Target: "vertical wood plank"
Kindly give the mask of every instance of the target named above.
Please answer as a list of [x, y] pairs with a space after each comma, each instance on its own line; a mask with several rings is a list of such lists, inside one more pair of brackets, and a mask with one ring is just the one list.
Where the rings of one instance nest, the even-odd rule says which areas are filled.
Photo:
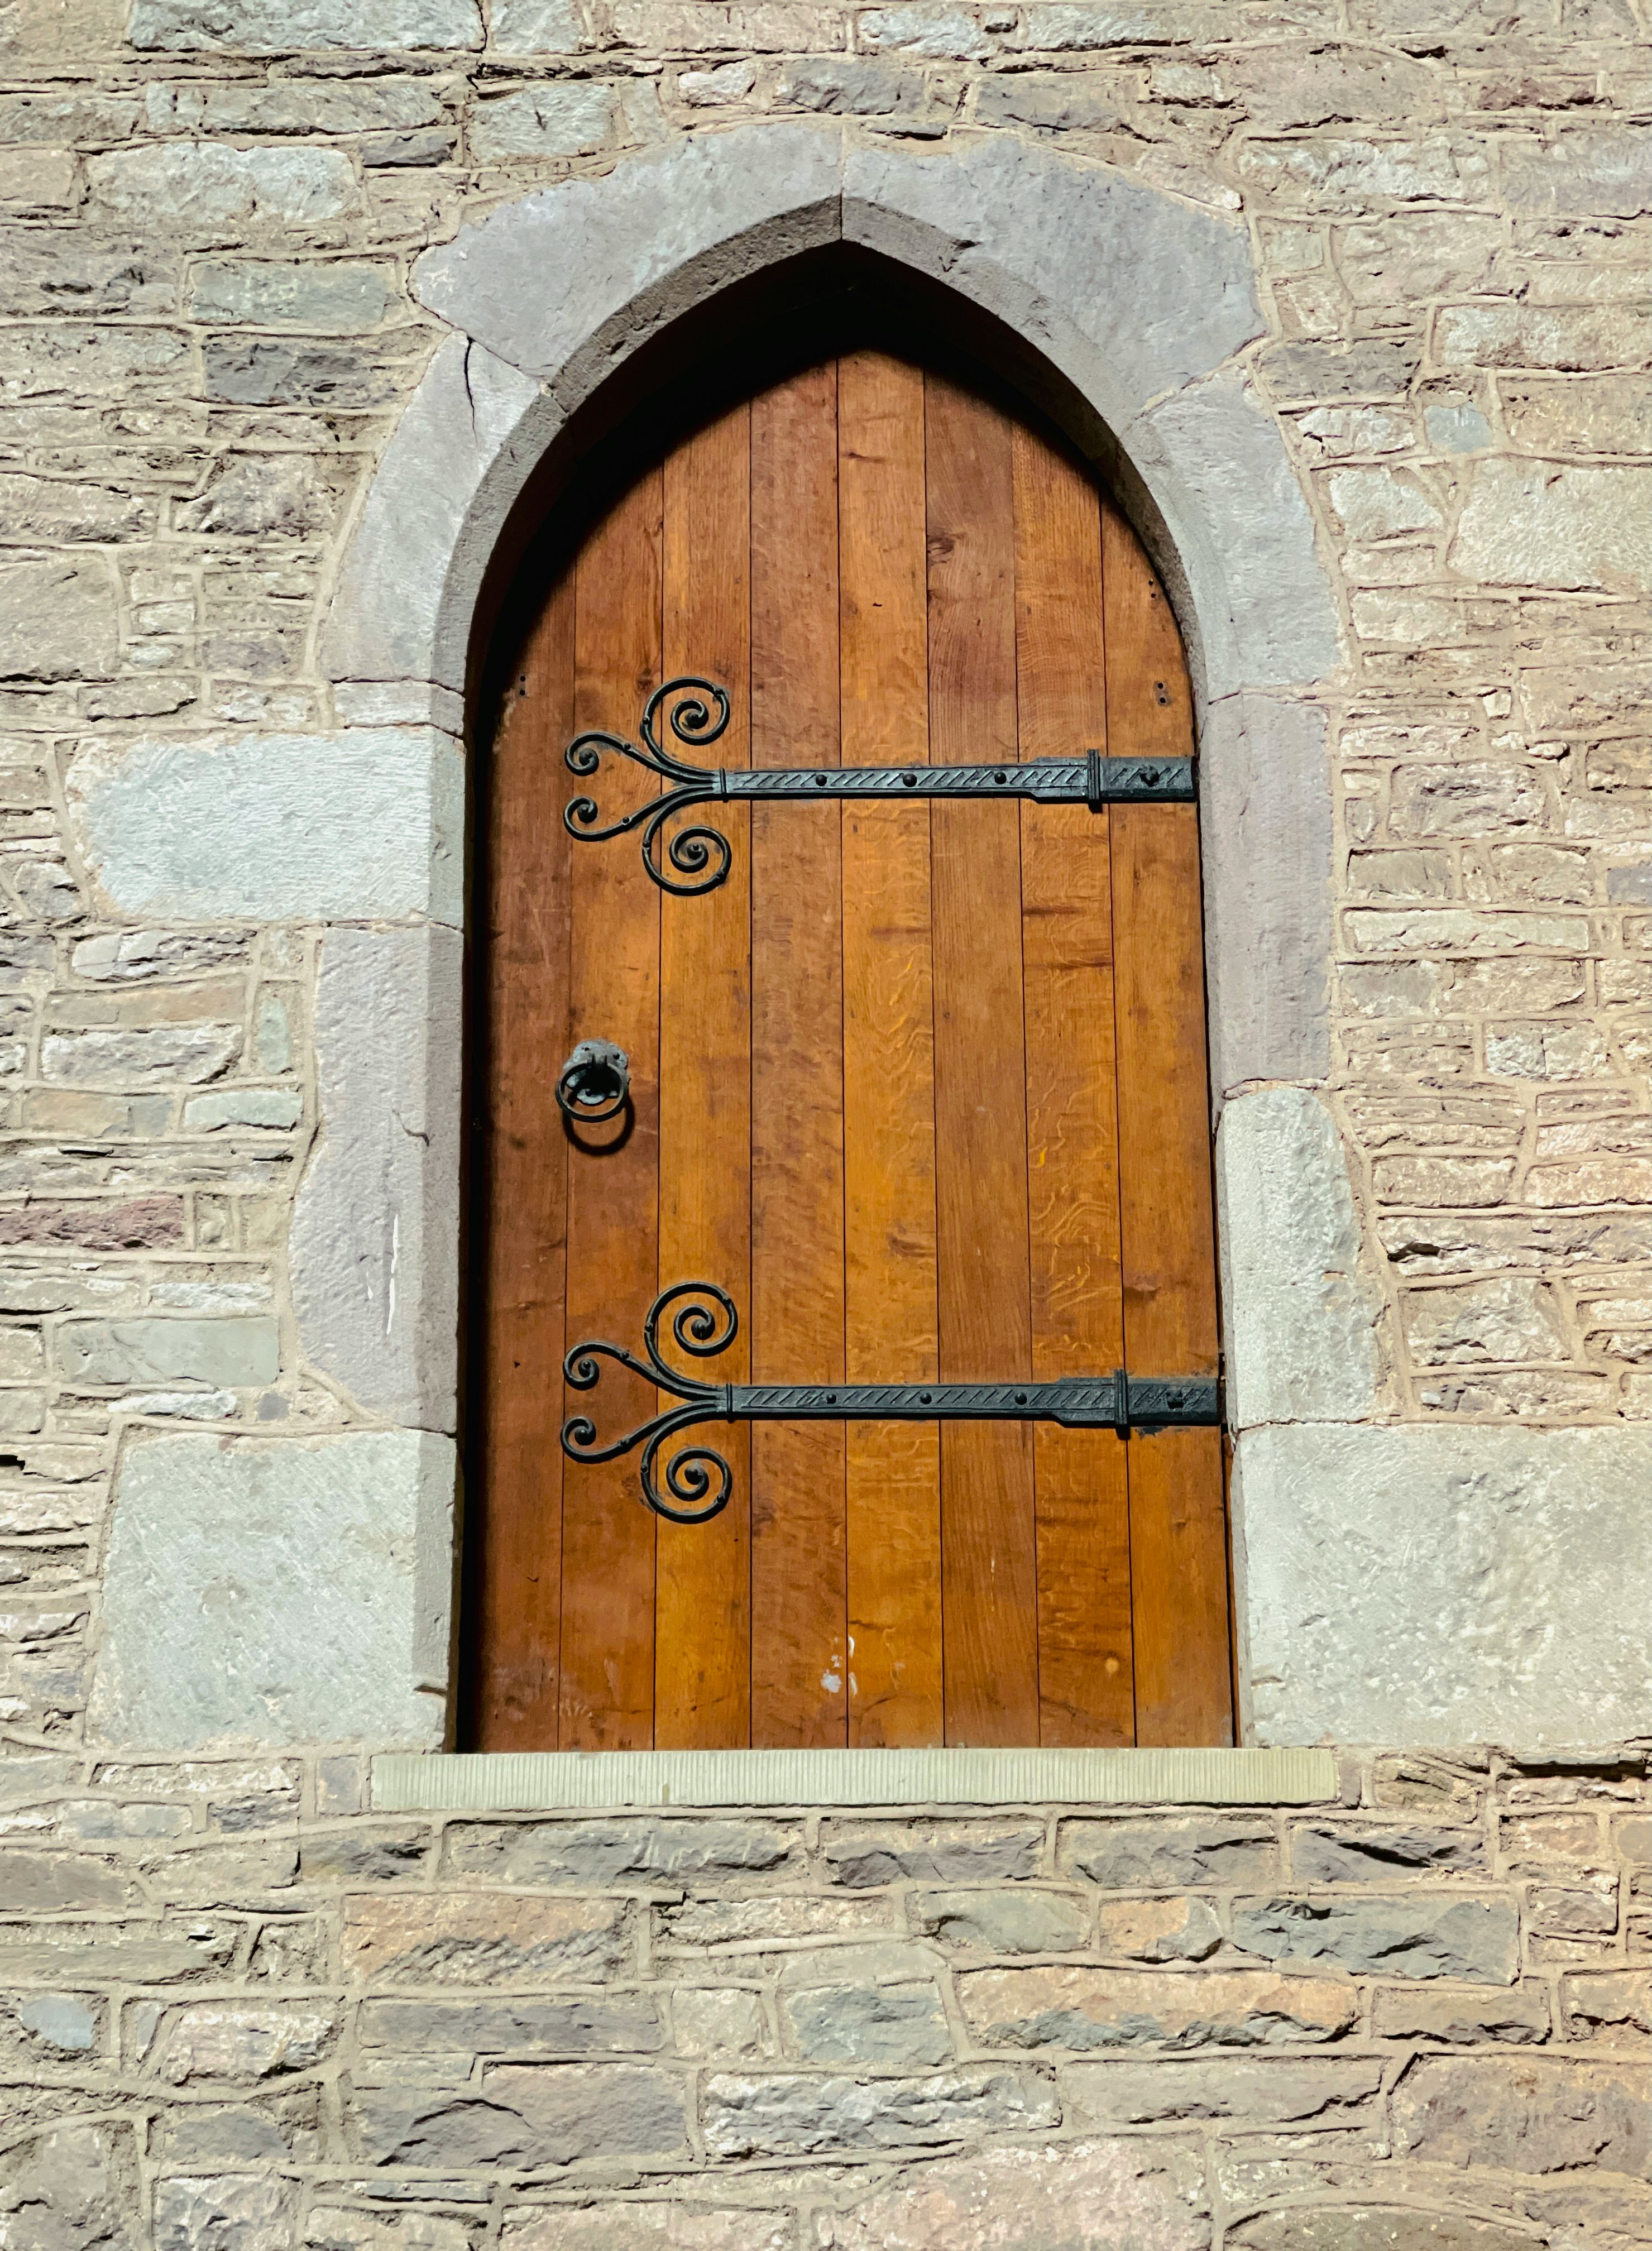
[[[1031, 1354], [1019, 816], [1016, 805], [939, 800], [932, 807], [939, 1347], [942, 1381], [988, 1380], [1031, 1375]], [[937, 763], [1012, 761], [1017, 753], [1012, 424], [996, 408], [932, 373], [925, 381], [931, 755]], [[961, 1744], [1031, 1744], [1039, 1738], [1033, 1437], [1030, 1424], [955, 1423], [941, 1427], [946, 1739]]]
[[[1194, 807], [1116, 807], [1113, 821], [1124, 1323], [1128, 1365], [1140, 1374], [1214, 1372], [1218, 1360], [1197, 827]], [[1130, 1500], [1137, 1740], [1146, 1744], [1221, 1743], [1232, 1741], [1232, 1719], [1227, 1627], [1227, 1544], [1219, 1433], [1196, 1430], [1131, 1441]], [[1142, 747], [1184, 757], [1193, 751], [1184, 670], [1172, 620], [1142, 551], [1114, 515], [1103, 526], [1109, 735], [1115, 753]]]
[[566, 1241], [567, 1148], [557, 1112], [546, 1112], [543, 1087], [569, 1051], [569, 842], [561, 815], [572, 786], [561, 757], [573, 730], [574, 584], [571, 569], [554, 586], [533, 629], [502, 714], [488, 780], [486, 1193], [495, 1206], [514, 1211], [516, 1225], [484, 1230], [485, 1314], [471, 1393], [482, 1421], [486, 1503], [477, 1510], [475, 1743], [482, 1750], [543, 1747], [557, 1742], [561, 1591], [562, 1453], [547, 1437], [559, 1417]]
[[[843, 809], [846, 1381], [918, 1380], [937, 1375], [929, 807], [849, 802]], [[839, 471], [843, 758], [850, 765], [899, 764], [928, 757], [922, 375], [875, 351], [848, 354], [839, 363]], [[861, 1746], [936, 1744], [943, 1740], [939, 1438], [934, 1424], [850, 1424], [846, 1447], [850, 1642], [850, 1742]]]
[[[726, 804], [695, 814], [730, 837], [734, 856], [727, 882], [701, 897], [663, 898], [661, 912], [660, 1271], [664, 1283], [701, 1278], [720, 1284], [740, 1308], [740, 1328], [732, 1347], [716, 1361], [715, 1382], [748, 1380], [750, 1333], [751, 966], [751, 843], [748, 810]], [[663, 665], [666, 677], [692, 673], [722, 683], [732, 696], [732, 720], [712, 753], [718, 765], [747, 765], [750, 739], [750, 407], [742, 403], [676, 447], [664, 466]], [[733, 1496], [721, 1515], [701, 1526], [659, 1525], [655, 1741], [663, 1749], [746, 1745], [751, 1730], [750, 1439], [746, 1425], [718, 1430], [713, 1442], [734, 1473]]]
[[[753, 1382], [844, 1381], [842, 808], [836, 803], [752, 807], [753, 1103], [752, 1367]], [[839, 759], [839, 675], [836, 369], [829, 362], [758, 396], [752, 405], [752, 764], [834, 767]], [[843, 1424], [758, 1424], [752, 1429], [752, 1741], [758, 1745], [842, 1745], [848, 1740], [845, 1430]]]
[[[1021, 807], [1033, 1373], [1039, 1380], [1110, 1369], [1123, 1360], [1108, 814], [1079, 807]], [[1135, 1732], [1127, 1447], [1114, 1434], [1038, 1426], [1034, 1434], [1038, 1527], [1040, 1741], [1053, 1745], [1129, 1744]], [[1015, 432], [1018, 733], [1024, 759], [1107, 745], [1099, 495], [1085, 473], [1024, 426]]]
[[[605, 1126], [566, 1129], [553, 1103], [553, 1065], [540, 1100], [569, 1147], [566, 1345], [593, 1336], [635, 1340], [657, 1287], [656, 1209], [660, 896], [632, 848], [584, 846], [569, 854], [573, 920], [570, 1043], [594, 1036], [614, 1039], [630, 1056], [634, 1114]], [[648, 1749], [653, 1742], [656, 1520], [641, 1505], [635, 1457], [609, 1465], [570, 1465], [565, 1473], [563, 1650], [559, 1742], [562, 1749]], [[657, 470], [642, 478], [588, 538], [576, 569], [575, 725], [629, 732], [659, 676], [662, 484]], [[604, 817], [651, 794], [646, 778], [621, 760], [607, 759], [601, 778]], [[602, 1389], [603, 1428], [625, 1427], [621, 1416], [647, 1409], [648, 1393], [608, 1379]], [[512, 1209], [496, 1206], [495, 1229], [509, 1232], [517, 1222]], [[563, 1413], [589, 1409], [587, 1395], [567, 1394]], [[557, 1446], [558, 1421], [542, 1433], [546, 1452]]]

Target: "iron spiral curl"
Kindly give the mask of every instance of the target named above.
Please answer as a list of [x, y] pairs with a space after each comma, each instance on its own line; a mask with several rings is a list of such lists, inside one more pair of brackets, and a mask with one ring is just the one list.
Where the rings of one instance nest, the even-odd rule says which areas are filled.
[[604, 1360], [616, 1363], [685, 1403], [656, 1416], [607, 1444], [599, 1444], [595, 1423], [588, 1415], [572, 1415], [563, 1424], [559, 1443], [571, 1459], [595, 1463], [610, 1461], [642, 1445], [640, 1474], [643, 1501], [656, 1515], [682, 1525], [705, 1522], [721, 1512], [732, 1493], [732, 1472], [723, 1456], [698, 1443], [670, 1458], [663, 1466], [664, 1492], [659, 1483], [661, 1448], [675, 1433], [727, 1413], [726, 1387], [705, 1382], [670, 1366], [660, 1353], [659, 1328], [669, 1313], [670, 1339], [678, 1350], [695, 1358], [711, 1358], [728, 1349], [739, 1330], [738, 1311], [730, 1295], [715, 1284], [694, 1281], [675, 1284], [658, 1295], [642, 1325], [644, 1359], [600, 1339], [574, 1345], [564, 1359], [564, 1375], [571, 1389], [589, 1391], [600, 1382]]
[[639, 727], [642, 747], [605, 730], [590, 730], [574, 738], [565, 752], [565, 762], [573, 774], [586, 779], [598, 773], [605, 751], [624, 758], [677, 786], [603, 827], [597, 800], [587, 793], [572, 798], [565, 808], [564, 821], [570, 835], [581, 841], [603, 842], [642, 827], [641, 851], [649, 875], [660, 888], [678, 897], [698, 896], [716, 889], [726, 879], [732, 863], [732, 846], [718, 830], [699, 823], [664, 839], [665, 826], [676, 813], [725, 795], [723, 771], [690, 765], [664, 747], [660, 738], [662, 717], [674, 740], [698, 749], [716, 742], [726, 730], [732, 715], [731, 698], [722, 685], [686, 675], [665, 682], [648, 699]]

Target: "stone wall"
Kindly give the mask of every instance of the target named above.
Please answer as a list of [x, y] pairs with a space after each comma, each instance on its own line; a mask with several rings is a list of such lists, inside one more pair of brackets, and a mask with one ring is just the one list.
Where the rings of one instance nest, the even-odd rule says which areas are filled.
[[[357, 1749], [313, 1749], [341, 1702], [295, 1553], [346, 1526], [352, 1562], [325, 1567], [357, 1742], [441, 1741], [452, 1422], [450, 1217], [425, 1197], [430, 1150], [451, 1148], [453, 1065], [426, 1001], [455, 986], [462, 867], [458, 701], [333, 675], [321, 640], [375, 466], [443, 343], [475, 441], [534, 384], [435, 315], [413, 265], [524, 194], [772, 118], [803, 121], [867, 153], [1060, 157], [1241, 246], [1222, 352], [1277, 447], [1343, 653], [1281, 672], [1293, 730], [1228, 798], [1206, 855], [1247, 870], [1287, 761], [1332, 784], [1329, 1067], [1218, 1076], [1232, 1175], [1301, 1192], [1226, 1209], [1226, 1253], [1255, 1318], [1227, 1343], [1245, 1398], [1241, 1629], [1248, 1724], [1269, 1741], [1367, 1740], [1393, 1707], [1440, 1739], [1619, 1735], [1644, 1725], [1599, 1652], [1639, 1624], [1622, 1543], [1645, 1488], [1627, 1426], [1649, 1412], [1645, 502], [1646, 83], [1630, 0], [1191, 0], [852, 9], [779, 0], [11, 0], [0, 10], [0, 2241], [6, 2249], [459, 2251], [507, 2225], [516, 2250], [605, 2242], [711, 2247], [1080, 2242], [1124, 2213], [1143, 2246], [1579, 2251], [1642, 2235], [1628, 2182], [1646, 2163], [1626, 2072], [1647, 1839], [1630, 1768], [1379, 1761], [1335, 1817], [1197, 1815], [392, 1821], [362, 1813]], [[1221, 326], [1167, 266], [1160, 336]], [[209, 1737], [264, 1749], [155, 1766]], [[1317, 1295], [1268, 1280], [1281, 1243]], [[338, 1229], [377, 1195], [394, 1227]]]
[[1307, 1811], [1074, 1810], [386, 1818], [359, 1811], [362, 1763], [349, 1756], [92, 1765], [58, 1752], [10, 1768], [0, 1868], [0, 2240], [12, 2251], [628, 2251], [655, 2244], [704, 2251], [1071, 2251], [1128, 2244], [1144, 2251], [1621, 2251], [1649, 2238], [1649, 1810], [1643, 1760], [1532, 1769], [1487, 1754], [1345, 1762], [1342, 1804]]

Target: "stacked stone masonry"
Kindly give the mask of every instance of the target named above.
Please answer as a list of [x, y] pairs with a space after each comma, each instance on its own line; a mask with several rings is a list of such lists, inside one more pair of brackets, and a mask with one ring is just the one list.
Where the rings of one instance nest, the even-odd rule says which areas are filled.
[[1010, 2243], [1038, 2251], [1128, 2242], [1162, 2251], [1616, 2251], [1649, 2239], [1649, 1800], [1642, 1761], [1525, 1767], [1486, 1754], [1345, 1762], [1340, 1804], [1287, 1811], [1038, 1809], [384, 1818], [362, 1811], [362, 1763], [353, 1756], [89, 1764], [59, 1751], [13, 1765], [0, 1849], [0, 2235], [10, 2251], [97, 2246], [222, 2251], [620, 2251], [654, 2244], [742, 2251], [957, 2251]]
[[[0, 10], [0, 2132], [3, 2251], [481, 2251], [653, 2244], [698, 2251], [1101, 2241], [1118, 2214], [1153, 2251], [1609, 2251], [1645, 2240], [1648, 1814], [1639, 1762], [1369, 1761], [1326, 1812], [386, 1818], [364, 1810], [361, 1746], [116, 1765], [87, 1732], [115, 1468], [165, 1431], [243, 1439], [451, 1430], [452, 1417], [313, 1347], [325, 1309], [295, 1300], [288, 1256], [300, 1189], [341, 1152], [348, 1090], [323, 1083], [329, 978], [421, 942], [425, 894], [372, 846], [422, 752], [407, 709], [330, 675], [319, 639], [374, 467], [449, 329], [413, 288], [414, 261], [529, 191], [767, 119], [829, 124], [866, 149], [1051, 151], [1236, 230], [1253, 264], [1260, 323], [1235, 360], [1283, 439], [1336, 605], [1344, 655], [1304, 691], [1329, 739], [1336, 821], [1331, 1064], [1281, 1131], [1306, 1177], [1323, 1112], [1347, 1213], [1317, 1263], [1352, 1278], [1334, 1354], [1347, 1398], [1257, 1414], [1478, 1433], [1643, 1422], [1652, 1392], [1649, 962], [1646, 272], [1652, 236], [1644, 11], [1628, 0], [1060, 0], [853, 9], [787, 0], [12, 0]], [[186, 758], [209, 851], [216, 791], [280, 782], [322, 740], [316, 812], [366, 842], [358, 858], [281, 890], [288, 830], [259, 842], [260, 913], [121, 905], [98, 881], [99, 828]]]

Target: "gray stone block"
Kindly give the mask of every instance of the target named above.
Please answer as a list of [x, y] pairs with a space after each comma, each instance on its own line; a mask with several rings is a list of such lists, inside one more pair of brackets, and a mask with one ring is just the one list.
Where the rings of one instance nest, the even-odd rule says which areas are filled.
[[1214, 702], [1203, 716], [1199, 766], [1212, 1090], [1217, 1101], [1247, 1081], [1325, 1078], [1330, 1068], [1333, 822], [1325, 712], [1316, 705], [1254, 695], [1234, 695]]
[[1645, 1497], [1652, 1484], [1652, 1433], [1634, 1428], [1380, 1427], [1324, 1424], [1253, 1429], [1239, 1437], [1232, 1504], [1242, 1673], [1251, 1700], [1246, 1739], [1267, 1743], [1332, 1742], [1452, 1745], [1488, 1741], [1530, 1749], [1628, 1738], [1642, 1728], [1652, 1684], [1642, 1607], [1652, 1541]]
[[462, 941], [455, 932], [428, 926], [386, 932], [331, 930], [323, 939], [316, 1010], [321, 1138], [299, 1189], [288, 1254], [302, 1346], [311, 1363], [346, 1387], [368, 1410], [404, 1425], [451, 1431], [455, 1417]]
[[1177, 543], [1204, 658], [1204, 693], [1211, 698], [1242, 689], [1315, 683], [1336, 670], [1342, 660], [1340, 627], [1304, 491], [1285, 447], [1277, 420], [1238, 375], [1218, 374], [1175, 391], [1117, 434], [1139, 474], [1150, 485], [1169, 524], [1183, 532]]
[[1485, 1840], [1477, 1828], [1422, 1828], [1398, 1823], [1391, 1825], [1301, 1829], [1293, 1833], [1289, 1860], [1294, 1877], [1305, 1882], [1371, 1882], [1433, 1872], [1482, 1874], [1486, 1872]]
[[432, 682], [463, 689], [473, 604], [495, 541], [526, 474], [562, 424], [562, 412], [534, 380], [463, 336], [453, 336], [441, 347], [397, 425], [370, 489], [320, 640], [323, 668], [336, 682]]
[[1586, 2168], [1644, 2179], [1652, 2157], [1652, 2101], [1644, 2068], [1637, 2062], [1572, 2061], [1563, 2057], [1425, 2058], [1406, 2074], [1393, 2097], [1397, 2154], [1426, 2163], [1532, 2175]]
[[113, 676], [120, 663], [118, 594], [110, 566], [102, 557], [55, 556], [0, 561], [0, 679], [47, 682], [80, 678], [103, 681]]
[[139, 51], [242, 54], [282, 54], [309, 50], [373, 50], [476, 49], [482, 45], [482, 29], [475, 0], [133, 0], [127, 37]]
[[1315, 1897], [1235, 1901], [1232, 1926], [1235, 1945], [1271, 1960], [1330, 1963], [1356, 1974], [1377, 1972], [1415, 1977], [1449, 1977], [1508, 1984], [1513, 1981], [1518, 1965], [1518, 1926], [1515, 1903], [1505, 1895], [1452, 1898], [1422, 1891], [1356, 1898]]
[[910, 1985], [820, 1987], [781, 1995], [781, 2013], [789, 2047], [801, 2061], [817, 2064], [857, 2065], [872, 2068], [933, 2067], [952, 2061], [953, 2045], [939, 1993], [933, 1984]]
[[73, 1383], [93, 1385], [142, 1385], [180, 1381], [229, 1389], [272, 1384], [280, 1374], [279, 1326], [274, 1317], [220, 1315], [209, 1317], [113, 1320], [91, 1319], [65, 1323], [57, 1333], [57, 1353], [66, 1380]]
[[849, 2251], [1090, 2251], [1090, 2247], [1129, 2247], [1129, 2251], [1205, 2251], [1211, 2236], [1197, 2158], [1166, 2143], [1131, 2139], [1045, 2140], [1031, 2144], [1002, 2145], [940, 2157], [885, 2180], [872, 2173], [870, 2192], [852, 2205], [829, 2240]]
[[190, 307], [198, 320], [269, 327], [290, 326], [315, 333], [355, 335], [378, 326], [392, 301], [393, 277], [387, 267], [378, 264], [202, 260], [191, 270]]
[[1385, 2066], [1381, 2057], [1336, 2058], [1316, 2055], [1301, 2059], [1140, 2061], [1124, 2059], [1067, 2065], [1059, 2078], [1069, 2121], [1080, 2124], [1136, 2124], [1232, 2118], [1252, 2124], [1315, 2121], [1343, 2123], [1350, 2112], [1363, 2112], [1380, 2091]]
[[1541, 2044], [1549, 2040], [1552, 2025], [1548, 1991], [1542, 1985], [1499, 1992], [1482, 1987], [1468, 1992], [1421, 1986], [1378, 1988], [1372, 2001], [1372, 2032], [1378, 2039], [1419, 2041], [1444, 2047], [1477, 2047], [1486, 2043], [1520, 2046]]
[[1231, 1819], [1171, 1820], [1150, 1822], [1077, 1820], [1062, 1825], [1058, 1859], [1064, 1873], [1076, 1874], [1108, 1890], [1149, 1890], [1253, 1882], [1270, 1877], [1276, 1869], [1277, 1846], [1269, 1823]]
[[655, 2067], [614, 2064], [497, 2065], [484, 2074], [480, 2093], [434, 2094], [427, 2090], [363, 2092], [354, 2099], [356, 2137], [364, 2155], [377, 2163], [436, 2168], [504, 2165], [529, 2169], [597, 2157], [677, 2158], [688, 2156], [684, 2081]]
[[1034, 2050], [1063, 2049], [1079, 2054], [1119, 2047], [1291, 2047], [1338, 2039], [1356, 2019], [1357, 1992], [1350, 1979], [1209, 1969], [1177, 1973], [1062, 1964], [984, 1970], [962, 1973], [957, 1982], [965, 2019], [975, 2038], [987, 2046]]
[[527, 2049], [570, 2055], [654, 2052], [664, 2044], [655, 1999], [642, 1994], [489, 2000], [369, 1999], [361, 2005], [357, 2033], [363, 2047], [413, 2054], [512, 2054]]
[[1243, 2251], [1532, 2251], [1533, 2239], [1525, 2230], [1433, 2204], [1427, 2208], [1386, 2205], [1341, 2205], [1277, 2210], [1253, 2218], [1228, 2234], [1227, 2241]]
[[1351, 1194], [1342, 1135], [1321, 1098], [1300, 1087], [1274, 1086], [1229, 1098], [1223, 1110], [1217, 1143], [1217, 1172], [1225, 1324], [1228, 1422], [1236, 1430], [1265, 1423], [1362, 1419], [1377, 1409], [1379, 1371], [1375, 1330], [1383, 1299], [1363, 1268], [1361, 1231]]
[[956, 2070], [919, 2078], [871, 2078], [776, 2072], [759, 2075], [710, 2074], [704, 2086], [703, 2108], [707, 2147], [714, 2157], [727, 2157], [923, 2146], [963, 2139], [985, 2132], [1046, 2128], [1058, 2123], [1058, 2107], [1047, 2089], [1005, 2070], [989, 2068]]
[[890, 1823], [864, 1825], [829, 1824], [823, 1839], [822, 1855], [834, 1880], [857, 1889], [910, 1878], [941, 1883], [983, 1883], [1036, 1875], [1043, 1842], [1042, 1828], [1031, 1823], [948, 1822], [907, 1824]]
[[458, 926], [462, 918], [463, 765], [454, 741], [432, 728], [358, 728], [331, 735], [263, 735], [101, 741], [79, 751], [68, 772], [70, 811], [88, 868], [116, 916], [212, 919], [362, 920], [425, 915]]
[[359, 1432], [308, 1441], [169, 1436], [131, 1445], [117, 1474], [104, 1595], [102, 1638], [91, 1702], [90, 1729], [101, 1745], [182, 1751], [357, 1737], [423, 1749], [440, 1745], [444, 1726], [451, 1592], [455, 1458], [450, 1443], [425, 1434]]
[[1066, 1950], [1085, 1944], [1090, 1919], [1083, 1902], [1068, 1894], [1037, 1891], [1018, 1887], [1010, 1891], [984, 1887], [964, 1891], [914, 1893], [908, 1908], [915, 1929], [950, 1944], [999, 1953], [1039, 1953]]
[[606, 1889], [616, 1885], [663, 1887], [691, 1881], [698, 1885], [795, 1873], [798, 1839], [788, 1830], [761, 1820], [657, 1819], [641, 1818], [628, 1820], [455, 1825], [448, 1831], [446, 1867], [451, 1874], [508, 1884]]

